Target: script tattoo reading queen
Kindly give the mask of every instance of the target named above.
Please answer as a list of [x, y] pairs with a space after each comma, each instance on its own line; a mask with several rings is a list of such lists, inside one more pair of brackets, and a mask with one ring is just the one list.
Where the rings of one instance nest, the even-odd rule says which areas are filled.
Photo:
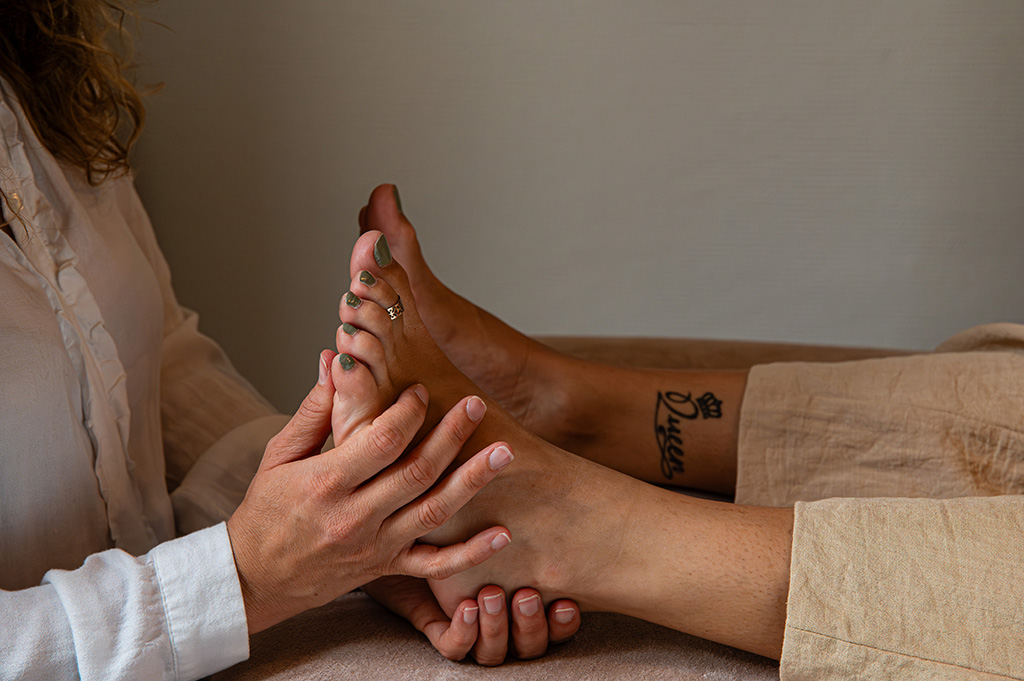
[[655, 414], [655, 432], [661, 455], [661, 470], [666, 479], [672, 479], [675, 473], [684, 473], [682, 432], [680, 426], [684, 420], [721, 418], [721, 402], [712, 392], [707, 392], [695, 399], [688, 393], [668, 391], [658, 393]]

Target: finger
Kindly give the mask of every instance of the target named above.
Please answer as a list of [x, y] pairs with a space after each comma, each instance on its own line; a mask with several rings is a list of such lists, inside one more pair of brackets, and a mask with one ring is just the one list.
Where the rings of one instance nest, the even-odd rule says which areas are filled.
[[470, 500], [476, 493], [497, 476], [499, 472], [511, 463], [513, 457], [506, 443], [495, 443], [474, 456], [428, 492], [397, 512], [385, 522], [384, 530], [397, 540], [419, 538], [437, 528], [449, 519]]
[[317, 459], [319, 470], [316, 474], [324, 476], [334, 486], [346, 489], [353, 489], [378, 473], [397, 459], [409, 444], [423, 422], [426, 412], [427, 392], [423, 386], [417, 384], [403, 391], [394, 404], [377, 417], [370, 426], [364, 428]]
[[360, 229], [360, 234], [368, 230], [369, 229], [366, 217], [368, 210], [368, 206], [363, 206], [359, 212], [358, 218], [358, 222]]
[[506, 527], [496, 526], [483, 531], [465, 542], [443, 547], [416, 543], [412, 544], [398, 555], [391, 566], [390, 573], [441, 580], [482, 563], [509, 544], [511, 540], [511, 533]]
[[548, 608], [548, 628], [549, 642], [555, 644], [564, 642], [572, 638], [579, 630], [581, 623], [581, 616], [579, 607], [573, 600], [561, 599], [551, 603]]
[[333, 404], [334, 385], [331, 375], [330, 366], [336, 354], [331, 350], [323, 350], [319, 357], [318, 381], [302, 402], [296, 412], [282, 430], [268, 442], [261, 469], [268, 468], [299, 459], [320, 451], [331, 431], [331, 412]]
[[539, 592], [531, 588], [524, 588], [516, 592], [510, 601], [511, 627], [511, 636], [516, 655], [521, 659], [533, 659], [541, 656], [546, 652], [549, 638], [548, 622]]
[[459, 604], [450, 620], [441, 608], [425, 580], [406, 576], [388, 576], [365, 585], [363, 589], [368, 595], [386, 608], [409, 621], [416, 629], [425, 634], [442, 656], [455, 661], [464, 659], [477, 640], [479, 607], [476, 600], [468, 599]]
[[485, 666], [493, 666], [501, 664], [506, 658], [508, 646], [508, 615], [505, 602], [505, 595], [502, 589], [496, 586], [487, 586], [480, 591], [477, 600], [479, 607], [479, 633], [477, 641], [471, 653], [478, 663]]
[[[487, 407], [480, 397], [470, 396], [456, 404], [414, 450], [399, 463], [386, 471], [359, 493], [368, 497], [369, 501], [390, 514], [416, 499], [435, 483], [457, 455], [483, 418]], [[488, 465], [478, 462], [459, 478], [475, 488], [461, 500], [453, 493], [443, 496], [438, 494], [444, 484], [423, 498], [424, 504], [420, 507], [425, 528], [435, 513], [446, 513], [443, 522], [497, 474], [500, 469], [490, 469]], [[407, 535], [407, 539], [414, 539], [430, 531], [435, 525], [417, 534]], [[496, 457], [496, 465], [506, 463], [500, 455]]]
[[472, 649], [478, 638], [479, 607], [476, 601], [472, 599], [468, 599], [459, 604], [450, 622], [448, 620], [431, 622], [423, 631], [440, 654], [451, 660], [463, 660]]

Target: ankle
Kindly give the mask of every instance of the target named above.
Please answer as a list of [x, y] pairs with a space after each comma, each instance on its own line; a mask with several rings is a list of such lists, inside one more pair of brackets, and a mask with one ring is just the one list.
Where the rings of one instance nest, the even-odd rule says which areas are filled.
[[[621, 573], [622, 550], [630, 540], [632, 529], [640, 525], [635, 494], [622, 493], [640, 483], [607, 468], [573, 455], [559, 451], [563, 455], [545, 467], [540, 480], [548, 505], [544, 512], [545, 524], [534, 527], [545, 535], [538, 543], [548, 547], [558, 547], [557, 551], [546, 550], [539, 555], [540, 562], [534, 567], [535, 584], [545, 594], [576, 600], [586, 611], [606, 610], [610, 602], [608, 584], [620, 585], [630, 581], [629, 575]], [[558, 470], [558, 481], [552, 481], [551, 470]], [[550, 518], [559, 518], [558, 523], [551, 523]]]
[[560, 353], [539, 343], [535, 343], [529, 349], [520, 376], [520, 393], [523, 397], [520, 419], [526, 429], [564, 450], [575, 453], [581, 452], [594, 436], [593, 406], [588, 404], [592, 394], [581, 382], [580, 377], [585, 375], [589, 363]]

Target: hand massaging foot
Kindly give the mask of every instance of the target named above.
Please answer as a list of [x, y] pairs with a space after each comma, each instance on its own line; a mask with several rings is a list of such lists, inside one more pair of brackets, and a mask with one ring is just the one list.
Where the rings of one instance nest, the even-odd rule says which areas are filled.
[[[497, 517], [512, 531], [513, 544], [482, 566], [431, 585], [448, 613], [464, 598], [490, 583], [504, 587], [508, 593], [527, 585], [539, 588], [546, 602], [556, 597], [575, 597], [604, 576], [604, 568], [616, 553], [607, 537], [621, 536], [629, 524], [628, 493], [615, 505], [602, 498], [602, 490], [642, 484], [563, 451], [530, 433], [457, 369], [434, 342], [422, 320], [405, 271], [390, 255], [386, 239], [377, 231], [365, 233], [356, 243], [351, 260], [352, 287], [339, 306], [343, 325], [338, 334], [338, 350], [353, 360], [335, 364], [335, 379], [340, 394], [349, 376], [361, 382], [372, 381], [378, 392], [365, 411], [373, 413], [413, 383], [423, 383], [431, 395], [424, 431], [436, 423], [451, 407], [469, 395], [481, 395], [487, 405], [487, 415], [463, 449], [457, 464], [492, 441], [506, 441], [517, 460], [443, 527], [426, 538], [441, 545], [466, 538], [480, 528], [492, 527]], [[599, 522], [590, 517], [598, 507], [604, 512]], [[360, 406], [346, 403], [345, 408], [359, 414]], [[580, 606], [596, 605], [581, 597]], [[610, 507], [620, 508], [613, 514], [606, 513]]]

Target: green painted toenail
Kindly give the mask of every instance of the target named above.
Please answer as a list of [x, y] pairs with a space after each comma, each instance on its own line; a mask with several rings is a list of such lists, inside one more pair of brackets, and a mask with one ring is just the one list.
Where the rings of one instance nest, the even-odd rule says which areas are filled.
[[342, 324], [342, 329], [347, 335], [354, 336], [359, 330], [358, 328], [346, 322]]
[[376, 283], [376, 279], [374, 278], [372, 274], [365, 270], [360, 273], [358, 278], [360, 282], [369, 287], [371, 287]]
[[385, 235], [382, 234], [375, 243], [373, 251], [375, 260], [380, 267], [387, 267], [392, 262], [392, 258], [387, 240]]
[[396, 205], [401, 213], [404, 213], [399, 193], [397, 186], [393, 186], [393, 193]]
[[350, 291], [345, 294], [345, 303], [349, 306], [353, 308], [358, 308], [363, 302], [360, 298]]
[[338, 356], [338, 360], [340, 365], [344, 371], [348, 371], [352, 369], [356, 363], [354, 359], [350, 355], [343, 353]]

